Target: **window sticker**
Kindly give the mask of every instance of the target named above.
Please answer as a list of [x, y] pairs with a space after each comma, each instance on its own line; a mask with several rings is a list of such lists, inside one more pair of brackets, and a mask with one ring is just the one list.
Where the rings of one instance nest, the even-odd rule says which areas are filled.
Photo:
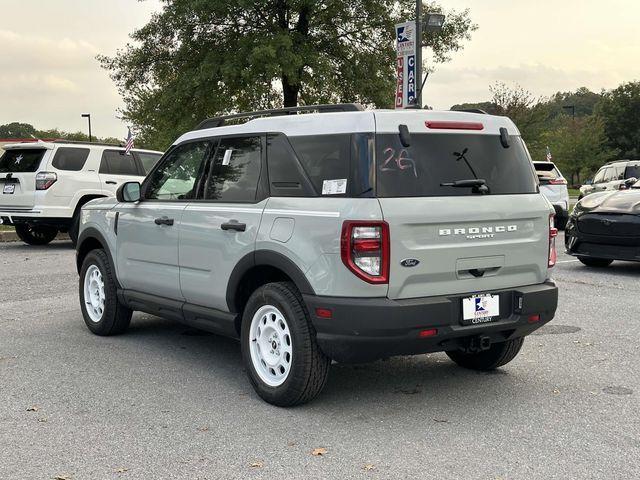
[[230, 163], [231, 158], [233, 151], [232, 149], [227, 149], [225, 152], [222, 163], [223, 166], [228, 166]]
[[331, 180], [323, 180], [322, 195], [337, 195], [346, 193], [347, 183], [347, 179], [335, 179]]

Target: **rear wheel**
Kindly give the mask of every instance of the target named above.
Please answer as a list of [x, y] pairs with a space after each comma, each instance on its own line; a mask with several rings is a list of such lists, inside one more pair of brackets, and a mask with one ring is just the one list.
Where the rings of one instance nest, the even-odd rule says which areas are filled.
[[102, 336], [108, 336], [123, 333], [129, 326], [132, 314], [131, 310], [119, 302], [117, 298], [117, 289], [115, 277], [108, 257], [104, 250], [97, 249], [90, 252], [84, 259], [80, 274], [79, 287], [79, 295], [81, 308], [85, 323], [92, 333]]
[[253, 292], [244, 310], [241, 335], [242, 355], [248, 376], [257, 394], [267, 402], [278, 406], [287, 407], [309, 402], [319, 394], [326, 383], [331, 362], [320, 349], [316, 341], [314, 330], [303, 302], [295, 286], [290, 283], [282, 282], [264, 285]]
[[489, 349], [481, 352], [473, 353], [469, 353], [461, 351], [450, 351], [446, 352], [450, 359], [460, 366], [469, 369], [483, 371], [493, 370], [506, 364], [513, 360], [519, 352], [524, 342], [524, 337], [516, 339], [492, 344]]
[[57, 228], [50, 226], [35, 226], [27, 224], [16, 224], [15, 229], [16, 233], [22, 241], [30, 245], [45, 245], [51, 242], [56, 236], [58, 232]]
[[610, 259], [595, 258], [593, 257], [578, 257], [579, 261], [585, 265], [591, 267], [600, 268], [604, 268], [609, 266], [614, 261]]

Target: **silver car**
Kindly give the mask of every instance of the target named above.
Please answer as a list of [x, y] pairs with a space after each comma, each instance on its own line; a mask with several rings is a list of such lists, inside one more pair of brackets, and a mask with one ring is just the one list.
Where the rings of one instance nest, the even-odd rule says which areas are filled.
[[325, 385], [331, 362], [361, 362], [394, 356], [443, 351], [457, 364], [475, 370], [493, 370], [515, 359], [526, 336], [554, 318], [558, 292], [549, 274], [556, 260], [553, 208], [541, 193], [517, 127], [505, 117], [458, 112], [364, 110], [359, 105], [347, 104], [264, 111], [205, 120], [198, 129], [180, 136], [142, 183], [130, 182], [119, 187], [116, 199], [95, 200], [83, 207], [77, 253], [80, 305], [86, 326], [96, 335], [113, 335], [126, 331], [134, 311], [142, 311], [239, 339], [247, 375], [257, 394], [274, 405], [291, 406], [316, 398]]
[[626, 190], [635, 182], [629, 180], [640, 178], [640, 160], [620, 160], [608, 163], [599, 169], [592, 181], [586, 182], [580, 189], [579, 200], [592, 193], [607, 191]]

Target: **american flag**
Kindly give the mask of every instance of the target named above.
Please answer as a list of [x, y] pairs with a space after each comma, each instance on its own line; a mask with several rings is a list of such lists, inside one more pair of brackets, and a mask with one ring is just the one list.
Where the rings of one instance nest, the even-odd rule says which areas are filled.
[[549, 162], [551, 162], [553, 159], [552, 153], [551, 152], [549, 146], [547, 146], [546, 149], [546, 160]]
[[125, 154], [128, 155], [131, 149], [134, 148], [134, 138], [133, 136], [130, 128], [128, 128], [128, 134], [126, 140], [125, 150]]

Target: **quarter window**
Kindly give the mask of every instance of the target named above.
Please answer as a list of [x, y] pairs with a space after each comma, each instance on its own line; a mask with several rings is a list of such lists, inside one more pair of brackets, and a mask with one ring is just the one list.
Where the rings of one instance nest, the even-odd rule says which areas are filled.
[[197, 179], [201, 177], [205, 159], [209, 150], [210, 142], [206, 141], [200, 141], [180, 145], [173, 149], [164, 159], [158, 168], [153, 171], [145, 188], [144, 199], [175, 200], [192, 199], [196, 197], [198, 185], [196, 183]]
[[269, 135], [267, 138], [267, 161], [270, 189], [270, 195], [278, 197], [296, 197], [313, 196], [313, 191], [295, 154], [285, 135], [280, 134], [276, 135]]
[[231, 202], [251, 202], [255, 201], [261, 169], [262, 147], [262, 139], [258, 136], [250, 137], [222, 138], [211, 163], [211, 169], [204, 190], [204, 199]]
[[124, 150], [120, 151], [114, 150], [105, 150], [103, 153], [99, 173], [106, 174], [132, 176], [139, 176], [140, 174], [134, 156], [130, 154], [125, 154]]
[[56, 152], [52, 164], [53, 167], [59, 170], [74, 171], [80, 171], [83, 167], [88, 157], [90, 150], [82, 148], [60, 147]]

